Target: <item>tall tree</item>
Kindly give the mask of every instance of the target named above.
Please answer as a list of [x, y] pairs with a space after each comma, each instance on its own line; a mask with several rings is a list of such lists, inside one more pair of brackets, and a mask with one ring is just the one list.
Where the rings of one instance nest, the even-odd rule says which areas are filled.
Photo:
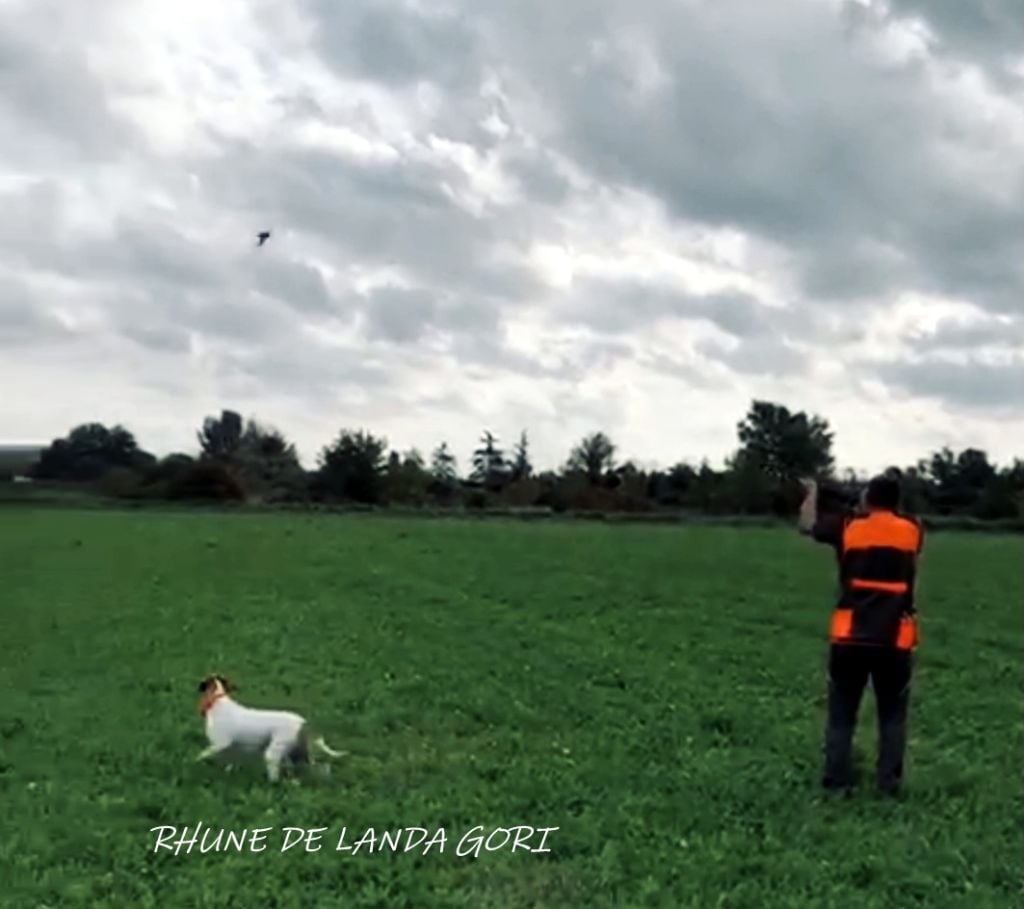
[[437, 504], [446, 504], [451, 502], [457, 494], [459, 485], [457, 462], [455, 455], [450, 451], [447, 442], [442, 442], [432, 451], [427, 487], [427, 491]]
[[947, 445], [935, 452], [923, 463], [924, 471], [937, 490], [949, 490], [954, 486], [956, 474], [956, 457], [954, 453]]
[[239, 413], [229, 410], [223, 410], [220, 417], [207, 417], [197, 435], [200, 446], [201, 456], [217, 460], [226, 460], [236, 454], [241, 444], [244, 431], [243, 420]]
[[991, 464], [985, 451], [973, 448], [969, 448], [960, 452], [956, 464], [956, 475], [960, 484], [970, 489], [981, 490], [994, 479], [997, 473], [996, 467]]
[[598, 485], [606, 473], [611, 472], [614, 468], [615, 445], [605, 433], [598, 431], [585, 436], [573, 449], [567, 463], [567, 470], [584, 474], [592, 485]]
[[529, 458], [527, 432], [523, 430], [519, 440], [514, 448], [513, 457], [510, 469], [510, 476], [513, 481], [521, 480], [531, 476], [533, 468]]
[[[968, 448], [956, 454], [947, 446], [932, 454], [927, 465], [927, 472], [932, 484], [932, 499], [939, 513], [965, 512], [975, 509], [987, 488], [997, 480], [997, 470], [989, 461], [986, 453], [978, 449]], [[991, 497], [994, 493], [989, 493], [985, 508], [987, 512], [999, 509]]]
[[779, 479], [770, 473], [766, 472], [758, 458], [745, 450], [741, 450], [726, 461], [728, 486], [729, 508], [741, 514], [766, 514], [771, 510], [774, 496], [778, 493]]
[[901, 481], [902, 507], [908, 514], [922, 514], [928, 510], [929, 502], [929, 484], [926, 470], [923, 470], [920, 465], [911, 466], [902, 471]]
[[390, 501], [413, 504], [420, 504], [425, 496], [430, 480], [430, 475], [425, 468], [423, 458], [416, 449], [411, 449], [402, 456], [393, 451], [389, 457], [387, 472], [387, 496]]
[[147, 469], [157, 460], [151, 455], [141, 450], [133, 434], [119, 424], [109, 428], [99, 423], [80, 424], [72, 430], [67, 437], [55, 440], [40, 453], [38, 460], [32, 469], [33, 476], [40, 479], [79, 481], [90, 481], [100, 478], [114, 468]]
[[995, 472], [979, 491], [971, 504], [971, 515], [984, 520], [1012, 519], [1024, 515], [1020, 508], [1024, 503], [1019, 487], [1015, 487], [1012, 467]]
[[489, 431], [485, 431], [481, 439], [479, 448], [474, 451], [472, 460], [473, 466], [472, 480], [483, 483], [488, 489], [498, 489], [503, 485], [507, 477], [508, 469], [503, 451], [498, 445], [498, 439]]
[[1012, 466], [1004, 470], [1011, 499], [1016, 506], [1016, 516], [1024, 521], [1024, 459], [1015, 459]]
[[207, 417], [197, 434], [201, 447], [200, 460], [216, 463], [233, 475], [248, 497], [260, 499], [282, 499], [305, 495], [305, 475], [294, 446], [280, 431], [251, 419], [244, 421], [238, 413], [224, 409], [219, 417]]
[[386, 441], [362, 430], [355, 431], [341, 430], [335, 441], [322, 449], [319, 458], [320, 469], [319, 486], [331, 495], [361, 503], [374, 504], [380, 502], [383, 498]]
[[446, 442], [441, 442], [432, 453], [430, 472], [434, 480], [447, 486], [454, 487], [457, 481], [457, 459], [450, 451]]
[[834, 462], [832, 451], [833, 435], [826, 420], [818, 416], [808, 416], [803, 412], [792, 413], [784, 406], [765, 401], [754, 400], [744, 420], [738, 424], [738, 436], [745, 465], [755, 465], [773, 479], [792, 481], [804, 476], [831, 472]]

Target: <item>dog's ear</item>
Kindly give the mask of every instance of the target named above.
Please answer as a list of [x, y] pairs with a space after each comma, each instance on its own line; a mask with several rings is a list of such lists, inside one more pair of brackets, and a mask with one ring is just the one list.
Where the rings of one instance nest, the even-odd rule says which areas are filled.
[[225, 691], [230, 691], [233, 687], [225, 676], [218, 674], [209, 674], [203, 678], [198, 687], [199, 693], [204, 693], [215, 686], [218, 682]]

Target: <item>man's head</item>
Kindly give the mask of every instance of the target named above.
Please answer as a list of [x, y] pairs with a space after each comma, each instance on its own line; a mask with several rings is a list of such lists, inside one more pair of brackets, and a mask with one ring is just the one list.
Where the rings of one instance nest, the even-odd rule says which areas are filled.
[[887, 472], [870, 480], [864, 492], [863, 503], [867, 509], [894, 511], [899, 508], [901, 497], [900, 479], [892, 472]]

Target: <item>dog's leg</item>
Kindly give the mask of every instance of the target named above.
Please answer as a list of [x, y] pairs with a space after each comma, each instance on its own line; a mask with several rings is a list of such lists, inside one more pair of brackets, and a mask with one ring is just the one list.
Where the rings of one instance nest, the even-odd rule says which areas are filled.
[[279, 780], [281, 772], [280, 760], [277, 756], [273, 756], [268, 753], [266, 757], [267, 776], [270, 783], [275, 783]]
[[221, 753], [227, 749], [227, 745], [211, 745], [206, 748], [195, 758], [195, 762], [202, 762], [214, 757]]
[[309, 745], [308, 735], [304, 726], [297, 735], [294, 743], [289, 752], [289, 757], [293, 765], [297, 768], [312, 768], [315, 764], [312, 752]]
[[282, 761], [289, 751], [291, 747], [291, 742], [286, 739], [272, 739], [265, 752], [265, 759], [267, 770], [268, 780], [273, 783], [278, 781], [280, 777]]

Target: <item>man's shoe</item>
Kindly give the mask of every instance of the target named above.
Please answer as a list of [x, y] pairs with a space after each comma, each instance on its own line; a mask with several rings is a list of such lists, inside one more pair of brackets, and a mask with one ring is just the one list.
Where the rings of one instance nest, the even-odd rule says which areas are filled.
[[852, 785], [845, 782], [839, 782], [829, 778], [822, 779], [822, 788], [827, 798], [850, 798], [852, 795]]

